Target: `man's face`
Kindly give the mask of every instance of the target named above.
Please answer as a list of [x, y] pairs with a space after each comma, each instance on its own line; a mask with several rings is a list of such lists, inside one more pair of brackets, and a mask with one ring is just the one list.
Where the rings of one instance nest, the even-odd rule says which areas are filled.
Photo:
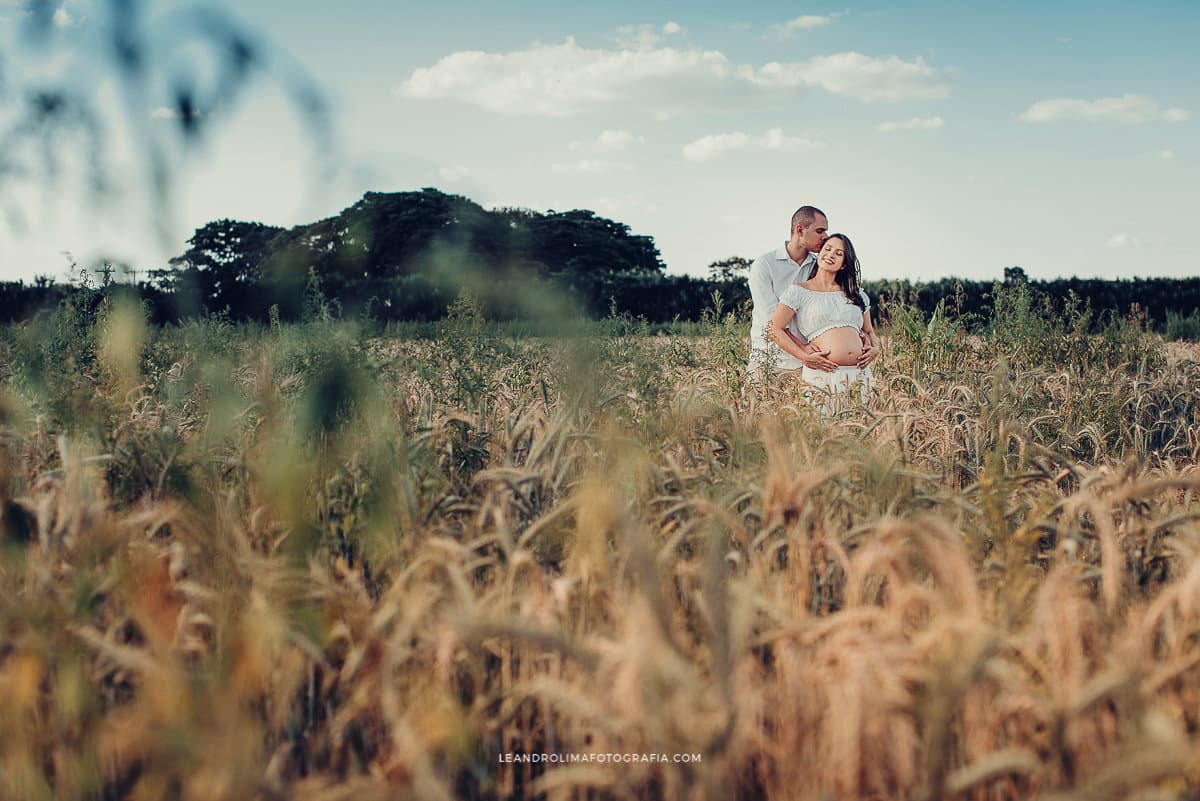
[[796, 231], [804, 247], [810, 252], [816, 253], [820, 251], [828, 236], [828, 221], [824, 215], [818, 214], [810, 225], [806, 226], [801, 225], [797, 227]]

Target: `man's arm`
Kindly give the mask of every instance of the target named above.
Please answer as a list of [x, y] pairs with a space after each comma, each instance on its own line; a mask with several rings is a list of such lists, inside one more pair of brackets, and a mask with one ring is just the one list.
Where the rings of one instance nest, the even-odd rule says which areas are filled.
[[767, 318], [771, 315], [779, 301], [779, 297], [771, 280], [769, 268], [767, 261], [769, 255], [764, 255], [756, 259], [750, 267], [748, 281], [752, 300], [753, 308], [761, 311]]
[[[774, 312], [779, 302], [779, 296], [771, 278], [769, 266], [770, 253], [760, 257], [753, 262], [750, 269], [748, 281], [754, 308], [762, 311], [764, 317], [768, 319]], [[782, 332], [798, 346], [806, 348], [809, 344], [804, 337], [795, 335], [792, 331], [786, 329]], [[770, 332], [764, 330], [760, 332], [768, 343], [774, 339]]]
[[795, 315], [795, 310], [779, 302], [767, 325], [767, 337], [778, 345], [783, 351], [796, 358], [805, 366], [813, 369], [830, 372], [836, 369], [836, 364], [828, 358], [829, 350], [818, 350], [813, 344], [799, 344], [795, 337], [789, 333], [787, 326]]
[[793, 333], [791, 329], [786, 328], [781, 332], [803, 349], [810, 349], [811, 346], [807, 339], [801, 334], [797, 333]]

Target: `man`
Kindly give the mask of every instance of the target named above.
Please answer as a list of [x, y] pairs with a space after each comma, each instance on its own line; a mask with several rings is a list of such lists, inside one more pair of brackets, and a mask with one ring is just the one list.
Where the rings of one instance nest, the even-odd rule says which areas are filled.
[[828, 221], [826, 215], [814, 206], [801, 206], [792, 216], [790, 238], [783, 246], [760, 257], [752, 264], [749, 273], [749, 285], [753, 304], [751, 330], [749, 372], [755, 374], [771, 365], [776, 371], [801, 369], [804, 365], [814, 369], [831, 370], [836, 366], [828, 357], [828, 351], [820, 351], [813, 347], [807, 347], [808, 355], [800, 359], [784, 352], [770, 341], [766, 333], [766, 327], [778, 303], [781, 293], [791, 284], [808, 280], [816, 271], [816, 257], [828, 235]]

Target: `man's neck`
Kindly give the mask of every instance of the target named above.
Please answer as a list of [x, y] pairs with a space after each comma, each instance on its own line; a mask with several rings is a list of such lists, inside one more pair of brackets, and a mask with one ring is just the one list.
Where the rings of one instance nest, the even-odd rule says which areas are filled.
[[786, 245], [785, 248], [790, 258], [798, 264], [802, 264], [809, 254], [808, 250], [789, 241]]

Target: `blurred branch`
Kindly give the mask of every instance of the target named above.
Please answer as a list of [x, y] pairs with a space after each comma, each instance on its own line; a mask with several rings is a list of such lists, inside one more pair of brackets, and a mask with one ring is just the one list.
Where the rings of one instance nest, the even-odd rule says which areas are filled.
[[[333, 161], [333, 135], [328, 109], [320, 89], [300, 64], [243, 23], [212, 7], [196, 3], [156, 15], [138, 0], [95, 0], [91, 15], [74, 21], [66, 6], [41, 0], [28, 0], [20, 10], [21, 24], [7, 55], [0, 51], [0, 207], [13, 228], [23, 229], [21, 187], [57, 188], [64, 174], [81, 158], [89, 202], [97, 206], [114, 198], [121, 189], [110, 177], [116, 158], [112, 144], [122, 132], [130, 138], [137, 165], [134, 188], [149, 190], [152, 212], [149, 222], [166, 243], [169, 239], [177, 172], [185, 156], [231, 113], [252, 82], [263, 79], [277, 86], [288, 100], [314, 147], [318, 181], [329, 180]], [[106, 88], [115, 86], [118, 103], [104, 102]]]

